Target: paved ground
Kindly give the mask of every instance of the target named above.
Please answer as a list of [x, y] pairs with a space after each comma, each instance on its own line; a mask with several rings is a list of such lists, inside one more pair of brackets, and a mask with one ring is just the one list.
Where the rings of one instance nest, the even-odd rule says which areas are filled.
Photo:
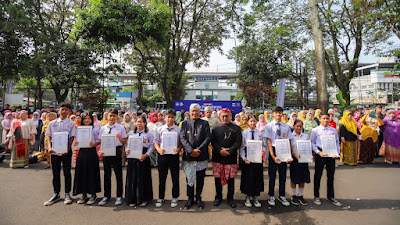
[[[31, 165], [29, 169], [9, 169], [7, 160], [0, 165], [0, 224], [66, 224], [70, 225], [77, 224], [218, 224], [338, 224], [400, 224], [400, 165], [386, 165], [380, 157], [374, 165], [360, 165], [355, 167], [345, 166], [339, 166], [336, 171], [335, 178], [335, 189], [336, 197], [343, 203], [343, 207], [336, 207], [323, 198], [322, 206], [315, 206], [312, 202], [313, 193], [312, 188], [312, 183], [306, 186], [304, 197], [309, 201], [309, 205], [305, 207], [292, 205], [286, 208], [279, 203], [274, 207], [268, 207], [265, 191], [261, 197], [263, 207], [259, 209], [253, 208], [246, 208], [243, 203], [244, 195], [239, 192], [240, 174], [236, 179], [236, 192], [235, 197], [238, 201], [238, 206], [235, 210], [228, 207], [225, 201], [218, 207], [213, 207], [212, 202], [215, 194], [213, 177], [207, 175], [203, 196], [205, 203], [205, 209], [201, 211], [195, 207], [190, 210], [183, 210], [186, 198], [186, 191], [184, 175], [182, 170], [180, 176], [181, 197], [180, 205], [174, 209], [169, 208], [169, 201], [161, 208], [155, 208], [154, 201], [149, 205], [143, 208], [133, 208], [126, 205], [115, 207], [113, 200], [103, 207], [96, 205], [91, 206], [75, 204], [65, 206], [61, 200], [49, 208], [42, 205], [52, 194], [51, 175], [51, 169], [44, 170], [44, 162]], [[153, 183], [154, 197], [158, 197], [158, 172], [153, 169]], [[326, 180], [324, 175], [321, 184], [321, 197], [326, 197]], [[289, 197], [290, 189], [287, 181], [286, 197]], [[172, 198], [169, 190], [166, 195], [167, 201]], [[315, 171], [312, 163], [310, 167], [312, 177]], [[115, 180], [113, 176], [113, 194], [115, 194]], [[171, 189], [171, 183], [168, 179], [167, 190]], [[266, 170], [264, 176], [266, 181], [268, 179]], [[210, 169], [206, 174], [211, 175]], [[78, 196], [74, 197], [76, 203]], [[98, 195], [102, 198], [102, 192]]]

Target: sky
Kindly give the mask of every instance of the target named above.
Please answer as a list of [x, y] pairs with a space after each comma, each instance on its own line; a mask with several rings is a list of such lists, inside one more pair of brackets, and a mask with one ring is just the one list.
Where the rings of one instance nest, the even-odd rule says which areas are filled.
[[[224, 39], [222, 49], [225, 55], [221, 55], [217, 50], [212, 50], [210, 57], [210, 62], [208, 67], [195, 68], [192, 63], [186, 66], [187, 72], [236, 72], [236, 68], [235, 61], [230, 59], [226, 56], [231, 49], [235, 46], [235, 42], [233, 38], [228, 39]], [[361, 54], [359, 63], [376, 63], [379, 57], [377, 55], [369, 54], [371, 55]], [[390, 39], [394, 42], [394, 46], [400, 47], [400, 40], [397, 38]]]

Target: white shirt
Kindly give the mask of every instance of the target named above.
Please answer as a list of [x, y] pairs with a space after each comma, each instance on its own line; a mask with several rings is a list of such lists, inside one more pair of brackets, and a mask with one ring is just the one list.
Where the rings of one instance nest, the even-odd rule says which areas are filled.
[[153, 135], [149, 130], [146, 134], [143, 129], [140, 133], [138, 129], [137, 132], [138, 133], [134, 133], [133, 129], [131, 132], [130, 130], [129, 136], [142, 136], [143, 138], [143, 147], [148, 149], [146, 153], [149, 157], [151, 153], [152, 153], [154, 149]]
[[270, 139], [273, 147], [274, 146], [275, 148], [275, 140], [278, 139], [292, 139], [292, 133], [291, 129], [289, 125], [281, 121], [280, 123], [279, 121], [280, 127], [280, 129], [281, 133], [279, 137], [276, 132], [277, 132], [278, 128], [278, 123], [274, 120], [272, 121], [266, 125], [265, 130], [264, 137]]
[[324, 127], [321, 125], [319, 125], [319, 126], [313, 129], [311, 133], [311, 137], [310, 139], [312, 144], [312, 148], [314, 152], [318, 154], [320, 151], [318, 148], [322, 149], [322, 146], [320, 136], [323, 135], [335, 135], [336, 140], [336, 144], [337, 148], [338, 156], [340, 155], [340, 146], [338, 132], [333, 128], [329, 126], [325, 127]]
[[69, 133], [69, 138], [77, 136], [76, 135], [76, 129], [77, 131], [76, 125], [73, 121], [68, 118], [66, 118], [62, 120], [61, 118], [57, 118], [56, 120], [51, 121], [46, 131], [46, 136], [52, 137], [53, 134], [57, 132], [63, 132], [68, 131]]
[[[126, 131], [124, 126], [118, 123], [114, 123], [114, 124], [112, 127], [108, 122], [107, 124], [102, 127], [101, 126], [100, 135], [100, 140], [103, 134], [120, 134], [121, 138], [122, 139], [127, 137]], [[119, 139], [117, 138], [116, 137], [117, 145], [118, 146], [123, 146], [123, 145]]]
[[247, 145], [247, 140], [252, 140], [252, 131], [254, 131], [254, 140], [261, 140], [262, 142], [262, 150], [266, 151], [266, 144], [264, 136], [263, 138], [263, 133], [257, 129], [252, 130], [249, 128], [242, 132], [242, 144], [240, 148], [240, 156], [244, 161], [246, 158], [246, 154], [245, 149]]
[[166, 124], [161, 127], [157, 128], [156, 134], [154, 139], [154, 143], [157, 144], [159, 144], [161, 147], [162, 141], [162, 136], [163, 132], [176, 132], [177, 134], [177, 143], [178, 147], [180, 144], [180, 140], [179, 136], [180, 132], [181, 129], [177, 126], [173, 124], [173, 125], [170, 129]]
[[297, 135], [297, 133], [293, 131], [292, 136], [293, 134], [293, 138], [290, 142], [291, 144], [291, 148], [292, 152], [298, 154], [297, 147], [297, 140], [309, 140], [309, 136], [307, 134], [303, 133], [302, 133], [299, 135]]

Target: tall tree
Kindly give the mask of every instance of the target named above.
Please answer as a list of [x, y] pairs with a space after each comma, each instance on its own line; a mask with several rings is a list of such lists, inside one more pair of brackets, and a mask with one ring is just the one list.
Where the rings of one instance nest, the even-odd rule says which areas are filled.
[[[74, 37], [77, 39], [81, 38], [88, 45], [95, 44], [101, 42], [107, 45], [107, 51], [110, 52], [124, 48], [128, 48], [128, 53], [124, 57], [130, 65], [134, 67], [138, 84], [138, 96], [136, 99], [140, 108], [145, 109], [142, 102], [143, 84], [143, 79], [149, 79], [149, 74], [153, 73], [153, 67], [149, 61], [153, 55], [149, 53], [148, 45], [154, 49], [161, 48], [165, 45], [168, 38], [169, 26], [169, 11], [165, 4], [143, 4], [145, 5], [133, 4], [128, 0], [113, 1], [107, 0], [100, 1], [91, 1], [88, 7], [82, 10], [78, 13], [79, 19], [75, 26], [74, 33]], [[95, 51], [99, 49], [94, 48]]]
[[323, 112], [327, 112], [328, 110], [329, 101], [328, 96], [326, 83], [327, 83], [326, 67], [325, 60], [325, 56], [323, 38], [323, 34], [320, 20], [318, 12], [317, 0], [309, 0], [310, 16], [315, 48], [316, 58], [316, 67], [317, 89], [317, 108], [321, 109]]
[[[358, 66], [359, 59], [362, 52], [376, 47], [390, 36], [382, 31], [379, 35], [375, 35], [376, 32], [383, 29], [377, 21], [372, 18], [377, 9], [376, 4], [372, 1], [359, 0], [345, 1], [328, 0], [323, 1], [318, 4], [319, 11], [322, 16], [323, 30], [325, 34], [327, 46], [332, 48], [332, 55], [330, 56], [328, 51], [325, 52], [325, 57], [328, 67], [331, 71], [333, 80], [342, 93], [344, 101], [350, 102], [350, 81], [356, 74], [355, 72]], [[348, 72], [344, 73], [344, 68], [348, 68]]]
[[[82, 19], [76, 24], [78, 35], [84, 38], [91, 37], [101, 37], [108, 41], [107, 36], [112, 37], [111, 42], [115, 44], [117, 49], [122, 44], [130, 43], [137, 51], [141, 57], [138, 57], [136, 65], [144, 64], [145, 61], [150, 63], [153, 69], [141, 69], [136, 72], [145, 71], [149, 79], [157, 83], [169, 107], [173, 107], [173, 100], [182, 99], [185, 94], [185, 67], [190, 61], [196, 66], [206, 65], [209, 61], [211, 50], [220, 48], [223, 39], [228, 35], [226, 13], [232, 11], [232, 4], [227, 4], [237, 1], [200, 0], [176, 0], [160, 1], [166, 4], [156, 3], [159, 1], [137, 1], [133, 2], [123, 0], [117, 1], [102, 0], [91, 2], [89, 8], [80, 13]], [[150, 10], [150, 14], [144, 9], [145, 14], [140, 14], [140, 7]], [[167, 30], [169, 35], [154, 35]], [[148, 23], [145, 19], [152, 19]], [[162, 40], [159, 38], [167, 38]]]

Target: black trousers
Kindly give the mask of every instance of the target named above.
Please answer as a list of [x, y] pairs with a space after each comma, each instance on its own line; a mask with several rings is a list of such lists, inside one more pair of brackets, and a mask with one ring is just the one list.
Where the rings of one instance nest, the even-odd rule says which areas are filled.
[[122, 146], [117, 146], [116, 152], [116, 156], [109, 156], [103, 157], [104, 177], [104, 197], [111, 198], [111, 177], [112, 175], [111, 171], [111, 167], [112, 169], [113, 167], [117, 182], [117, 197], [122, 197], [123, 191], [122, 170]]
[[172, 171], [171, 172], [171, 177], [173, 186], [172, 189], [172, 197], [174, 198], [178, 198], [179, 196], [179, 154], [175, 154], [177, 155], [158, 155], [158, 160], [159, 182], [159, 199], [164, 199], [165, 197], [165, 189], [166, 179], [168, 174], [168, 170]]
[[[276, 176], [276, 172], [278, 171], [279, 175], [279, 196], [285, 196], [285, 188], [287, 169], [287, 163], [283, 162], [279, 163], [281, 164], [276, 164], [274, 160], [273, 160], [271, 156], [270, 155], [268, 159], [269, 161], [268, 171], [269, 179], [269, 193], [268, 191], [269, 196], [274, 196], [274, 192]], [[274, 149], [274, 155], [275, 153], [275, 147]]]
[[377, 144], [377, 149], [375, 155], [375, 156], [379, 156], [379, 151], [383, 143], [384, 139], [383, 132], [381, 132], [378, 137]]
[[61, 187], [60, 172], [61, 174], [61, 165], [62, 163], [64, 177], [65, 179], [65, 193], [69, 193], [71, 190], [71, 184], [72, 180], [71, 175], [71, 168], [72, 152], [73, 151], [69, 150], [67, 155], [63, 156], [51, 155], [51, 162], [53, 177], [53, 185], [54, 193], [60, 193]]
[[324, 167], [326, 166], [327, 176], [327, 195], [328, 199], [333, 198], [334, 198], [334, 183], [335, 163], [335, 159], [330, 157], [320, 157], [319, 155], [315, 155], [315, 164], [314, 185], [314, 196], [316, 197], [320, 197], [319, 191], [320, 187], [320, 183], [323, 172]]
[[[233, 200], [234, 192], [235, 182], [234, 184], [235, 179], [233, 178], [229, 178], [227, 181], [228, 191], [227, 196], [227, 200]], [[215, 184], [216, 194], [216, 198], [222, 199], [222, 187], [223, 189], [221, 182], [221, 178], [215, 178]]]
[[194, 190], [196, 185], [196, 198], [201, 198], [201, 196], [204, 184], [204, 180], [206, 171], [206, 169], [203, 170], [199, 171], [196, 172], [196, 182], [194, 186], [192, 187], [188, 185], [187, 186], [187, 196], [190, 198], [194, 198]]

